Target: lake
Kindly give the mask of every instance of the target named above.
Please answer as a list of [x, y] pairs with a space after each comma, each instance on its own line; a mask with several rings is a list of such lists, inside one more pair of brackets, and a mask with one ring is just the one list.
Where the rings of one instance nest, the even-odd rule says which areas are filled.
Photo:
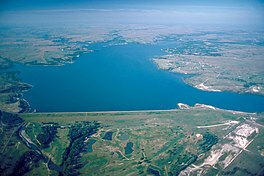
[[166, 54], [160, 49], [172, 47], [170, 42], [160, 42], [156, 45], [131, 43], [126, 45], [110, 46], [106, 43], [92, 44], [89, 48], [95, 52], [81, 55], [73, 64], [62, 66], [18, 66], [21, 72], [20, 76], [23, 81], [33, 85], [34, 87], [24, 94], [24, 98], [30, 103], [32, 109], [35, 109], [40, 112], [76, 112], [95, 111], [140, 110], [159, 110], [172, 109], [176, 108], [179, 102], [191, 105], [196, 103], [207, 104], [225, 109], [236, 110], [250, 112], [257, 112], [264, 111], [264, 97], [255, 95], [230, 93], [228, 92], [207, 92], [196, 89], [182, 82], [185, 75], [171, 73], [163, 70], [159, 70], [156, 65], [152, 62], [152, 57], [159, 56]]

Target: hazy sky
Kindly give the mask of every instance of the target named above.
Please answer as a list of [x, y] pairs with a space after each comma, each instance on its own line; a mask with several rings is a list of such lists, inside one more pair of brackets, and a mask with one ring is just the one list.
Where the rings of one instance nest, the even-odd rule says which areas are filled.
[[206, 6], [239, 7], [249, 7], [247, 6], [257, 7], [261, 5], [263, 6], [264, 2], [260, 0], [0, 0], [1, 5], [0, 8], [4, 10], [10, 9], [8, 10], [28, 9], [41, 9], [74, 8], [84, 8], [82, 7], [89, 8], [157, 8], [173, 8], [173, 6]]
[[164, 24], [168, 25], [181, 24], [196, 24], [227, 25], [258, 26], [261, 30], [264, 25], [264, 1], [256, 0], [221, 0], [217, 1], [211, 0], [172, 0], [168, 1], [164, 0], [97, 0], [76, 0], [72, 1], [54, 0], [0, 0], [0, 24], [64, 24], [70, 25], [80, 23], [113, 23], [154, 24]]

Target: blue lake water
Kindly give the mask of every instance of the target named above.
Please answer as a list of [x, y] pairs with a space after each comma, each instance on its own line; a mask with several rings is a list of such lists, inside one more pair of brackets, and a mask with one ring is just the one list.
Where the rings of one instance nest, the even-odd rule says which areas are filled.
[[191, 105], [198, 103], [207, 104], [226, 109], [254, 112], [264, 111], [264, 97], [254, 95], [223, 92], [207, 92], [196, 89], [188, 85], [183, 82], [183, 75], [170, 73], [166, 71], [158, 69], [151, 59], [155, 56], [159, 56], [165, 54], [160, 49], [171, 47], [169, 43], [161, 42], [155, 45], [132, 44], [117, 46], [110, 46], [104, 47], [105, 43], [101, 43], [92, 45], [88, 48], [94, 50], [94, 52], [83, 55], [76, 60], [74, 64], [70, 64], [63, 66], [19, 66], [22, 80], [33, 85], [32, 89], [24, 94], [25, 99], [29, 102], [32, 108], [41, 112], [76, 111], [104, 111], [127, 110], [146, 110], [169, 109], [176, 108], [179, 102]]

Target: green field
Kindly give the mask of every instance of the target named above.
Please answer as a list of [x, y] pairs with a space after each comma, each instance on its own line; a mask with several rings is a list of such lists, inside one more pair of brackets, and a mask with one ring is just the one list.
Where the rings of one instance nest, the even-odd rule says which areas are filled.
[[[263, 144], [264, 130], [261, 124], [256, 123], [256, 119], [260, 121], [264, 118], [261, 114], [252, 114], [202, 108], [197, 107], [183, 110], [143, 112], [76, 113], [37, 113], [19, 114], [20, 117], [6, 113], [1, 113], [2, 126], [1, 137], [1, 161], [1, 174], [6, 175], [24, 175], [43, 175], [52, 174], [56, 175], [60, 173], [64, 175], [179, 175], [217, 174], [222, 175], [252, 175], [263, 172], [261, 169], [264, 165], [264, 148]], [[7, 119], [21, 119], [14, 125], [8, 125]]]

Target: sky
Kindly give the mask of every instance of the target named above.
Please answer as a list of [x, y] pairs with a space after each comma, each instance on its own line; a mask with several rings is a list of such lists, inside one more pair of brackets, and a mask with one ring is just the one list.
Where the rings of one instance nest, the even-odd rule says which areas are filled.
[[153, 9], [162, 8], [172, 8], [175, 6], [206, 6], [229, 7], [245, 7], [252, 6], [259, 7], [261, 4], [263, 7], [264, 1], [262, 0], [0, 0], [1, 7], [0, 5], [1, 10], [18, 10], [47, 9], [70, 8], [84, 8], [82, 7], [91, 8], [155, 8]]
[[237, 25], [257, 27], [262, 29], [264, 25], [264, 1], [258, 0], [181, 0], [97, 0], [75, 0], [71, 1], [61, 0], [0, 0], [0, 25], [7, 24], [48, 24], [65, 24], [72, 25], [78, 23], [119, 23], [152, 24], [168, 24], [172, 25], [177, 24], [185, 24], [200, 25], [204, 24], [215, 25]]

